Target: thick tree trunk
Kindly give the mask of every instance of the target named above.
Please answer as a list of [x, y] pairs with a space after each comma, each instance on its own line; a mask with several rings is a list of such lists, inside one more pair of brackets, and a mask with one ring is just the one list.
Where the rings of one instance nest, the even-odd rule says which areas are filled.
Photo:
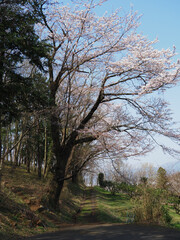
[[59, 170], [57, 169], [56, 168], [52, 179], [50, 183], [49, 195], [48, 200], [48, 206], [51, 208], [55, 209], [59, 209], [59, 200], [61, 192], [63, 187], [64, 181], [62, 181], [59, 179], [59, 175], [63, 177], [64, 174], [57, 171]]
[[[5, 53], [3, 49], [5, 49], [4, 46], [4, 37], [3, 37], [0, 42], [0, 51], [1, 49], [0, 54], [0, 88], [2, 88], [3, 84], [3, 80], [4, 60]], [[2, 115], [3, 113], [1, 108], [0, 111], [0, 189], [1, 187], [1, 183], [2, 175], [3, 165], [4, 159], [2, 159]], [[2, 98], [0, 94], [0, 102], [3, 102], [1, 98]], [[4, 14], [2, 14], [1, 19], [3, 15]]]
[[70, 154], [72, 150], [71, 148], [64, 149], [61, 147], [60, 147], [56, 150], [59, 150], [59, 153], [57, 157], [56, 155], [56, 159], [58, 156], [57, 162], [59, 162], [55, 165], [54, 170], [53, 177], [50, 184], [49, 195], [48, 199], [48, 203], [50, 208], [58, 209], [59, 207], [59, 199], [63, 188], [64, 180], [65, 176], [66, 168]]
[[2, 131], [1, 118], [1, 113], [0, 116], [0, 160], [1, 162], [2, 154]]
[[1, 113], [0, 115], [0, 191], [1, 189], [2, 174], [3, 164], [2, 153], [2, 132], [1, 117]]
[[59, 200], [61, 192], [63, 187], [67, 164], [73, 150], [73, 145], [71, 141], [70, 141], [64, 146], [61, 145], [60, 140], [60, 135], [59, 122], [57, 117], [55, 114], [51, 116], [51, 129], [53, 144], [53, 151], [56, 158], [56, 163], [54, 167], [53, 177], [51, 182], [50, 185], [48, 201], [49, 207], [54, 208], [59, 208]]
[[[53, 171], [53, 175], [49, 188], [48, 203], [49, 207], [55, 209], [59, 208], [59, 200], [62, 189], [63, 188], [64, 180], [66, 165], [68, 160], [61, 145], [60, 140], [60, 131], [59, 120], [57, 115], [54, 111], [51, 115], [50, 124], [51, 122], [51, 131], [53, 146], [53, 152], [56, 159], [56, 162]], [[56, 95], [57, 87], [53, 81], [53, 75], [52, 64], [50, 61], [49, 63], [50, 87], [51, 93], [50, 104], [52, 108], [56, 109], [56, 105], [55, 100]]]

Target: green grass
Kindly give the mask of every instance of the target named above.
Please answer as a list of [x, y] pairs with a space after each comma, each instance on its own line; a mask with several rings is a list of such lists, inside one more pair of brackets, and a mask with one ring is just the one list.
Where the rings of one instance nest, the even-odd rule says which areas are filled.
[[180, 215], [178, 215], [175, 211], [172, 206], [170, 207], [169, 208], [169, 213], [172, 218], [171, 225], [171, 227], [175, 228], [180, 230]]
[[[117, 194], [114, 196], [109, 192], [99, 187], [95, 187], [96, 192], [97, 196], [98, 211], [97, 213], [99, 221], [105, 223], [126, 223], [128, 219], [127, 215], [133, 215], [133, 211], [135, 206], [133, 202], [129, 198], [126, 194]], [[173, 228], [175, 228], [180, 230], [180, 215], [178, 215], [175, 211], [171, 205], [171, 207], [169, 206], [168, 208], [170, 216], [172, 217], [172, 220], [170, 226]], [[130, 216], [129, 220], [131, 220]]]
[[133, 205], [130, 200], [128, 196], [125, 194], [119, 194], [113, 195], [109, 192], [101, 188], [97, 187], [95, 187], [96, 192], [97, 196], [98, 212], [98, 218], [100, 222], [117, 223], [125, 223], [127, 220], [127, 214], [133, 212]]

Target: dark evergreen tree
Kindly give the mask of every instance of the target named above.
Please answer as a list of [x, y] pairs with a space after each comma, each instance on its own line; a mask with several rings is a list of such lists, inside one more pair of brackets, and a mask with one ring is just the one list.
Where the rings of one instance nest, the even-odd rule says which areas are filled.
[[[50, 48], [45, 41], [40, 41], [35, 29], [35, 25], [41, 21], [41, 18], [39, 14], [43, 0], [1, 0], [0, 3], [0, 182], [3, 168], [3, 157], [8, 155], [3, 153], [5, 148], [2, 144], [2, 134], [5, 128], [7, 128], [10, 123], [17, 119], [20, 119], [22, 112], [30, 112], [43, 109], [48, 103], [48, 94], [46, 78], [43, 75], [45, 69], [48, 52]], [[19, 144], [15, 149], [15, 161], [18, 162], [20, 148]], [[27, 150], [26, 159], [30, 171], [30, 155]], [[23, 68], [28, 66], [28, 71]], [[18, 138], [18, 131], [16, 135]]]
[[98, 182], [100, 187], [104, 187], [104, 174], [103, 173], [99, 173], [98, 176]]
[[30, 1], [26, 0], [2, 0], [0, 3], [0, 123], [6, 123], [19, 115], [20, 112], [33, 107], [33, 102], [37, 102], [37, 95], [40, 99], [36, 86], [36, 84], [39, 79], [41, 73], [30, 75], [24, 74], [22, 71], [24, 61], [27, 60], [31, 66], [36, 66], [40, 70], [44, 70], [45, 62], [47, 55], [48, 48], [46, 43], [39, 40], [39, 38], [35, 32], [35, 24], [42, 20], [38, 15], [38, 7], [42, 1], [38, 0], [34, 0]]

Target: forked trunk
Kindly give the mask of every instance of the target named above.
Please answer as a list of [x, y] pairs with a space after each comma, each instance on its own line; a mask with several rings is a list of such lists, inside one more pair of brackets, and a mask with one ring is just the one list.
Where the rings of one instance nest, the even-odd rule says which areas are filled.
[[50, 183], [49, 190], [48, 203], [49, 207], [54, 208], [59, 208], [59, 200], [61, 192], [63, 187], [66, 169], [68, 161], [69, 158], [73, 149], [73, 145], [70, 143], [65, 146], [61, 146], [60, 139], [60, 134], [58, 118], [57, 119], [56, 115], [52, 115], [51, 118], [51, 129], [53, 144], [53, 151], [56, 158], [56, 163], [53, 170], [53, 177]]

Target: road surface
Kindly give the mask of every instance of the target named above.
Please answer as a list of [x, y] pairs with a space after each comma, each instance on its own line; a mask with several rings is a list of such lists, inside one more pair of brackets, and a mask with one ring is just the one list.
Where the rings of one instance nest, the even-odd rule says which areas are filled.
[[106, 224], [102, 225], [92, 225], [76, 226], [57, 232], [45, 234], [40, 235], [32, 237], [26, 238], [26, 240], [180, 240], [180, 231], [172, 229], [162, 227], [154, 226], [146, 226], [148, 225], [143, 226], [130, 224], [123, 225], [117, 224]]

